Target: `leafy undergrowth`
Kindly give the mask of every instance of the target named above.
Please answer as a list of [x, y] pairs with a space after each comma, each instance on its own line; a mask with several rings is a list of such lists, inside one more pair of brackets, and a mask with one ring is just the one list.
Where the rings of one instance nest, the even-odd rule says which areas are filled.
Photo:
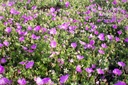
[[127, 78], [128, 70], [128, 59], [127, 61], [128, 55], [128, 11], [127, 7], [128, 3], [127, 0], [106, 0], [106, 2], [99, 0], [68, 0], [70, 1], [62, 0], [21, 0], [17, 2], [4, 2], [0, 5], [4, 7], [0, 13], [0, 59], [1, 57], [0, 64], [0, 85], [18, 85], [42, 85], [46, 84], [51, 85], [63, 85], [61, 84], [70, 85], [114, 85], [126, 85], [128, 82], [128, 76]]

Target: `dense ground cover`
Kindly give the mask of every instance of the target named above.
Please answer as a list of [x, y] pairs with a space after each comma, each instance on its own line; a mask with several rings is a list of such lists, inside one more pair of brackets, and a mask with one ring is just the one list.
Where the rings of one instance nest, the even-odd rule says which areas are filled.
[[10, 2], [6, 3], [1, 1], [1, 5], [2, 9], [0, 12], [0, 74], [0, 85], [18, 85], [42, 85], [46, 84], [51, 85], [95, 85], [126, 85], [128, 82], [128, 35], [128, 0], [67, 0], [20, 0], [17, 2]]

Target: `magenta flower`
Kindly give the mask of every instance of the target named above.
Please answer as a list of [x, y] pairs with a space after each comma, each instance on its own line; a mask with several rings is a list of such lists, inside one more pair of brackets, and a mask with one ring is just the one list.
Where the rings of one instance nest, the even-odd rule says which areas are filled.
[[115, 5], [117, 5], [117, 1], [115, 0], [113, 0], [112, 4]]
[[47, 28], [42, 28], [41, 31], [42, 29], [42, 33], [43, 33], [47, 32]]
[[25, 50], [25, 52], [28, 48], [24, 46], [22, 46], [23, 50]]
[[97, 51], [101, 54], [105, 54], [104, 50], [99, 50]]
[[80, 40], [79, 43], [82, 45], [86, 45], [86, 43]]
[[8, 47], [9, 46], [9, 42], [5, 40], [3, 43], [4, 45]]
[[30, 0], [28, 0], [27, 3], [28, 4], [32, 1]]
[[22, 27], [19, 23], [17, 26], [18, 29], [21, 29]]
[[94, 32], [95, 35], [98, 35], [99, 33], [96, 29]]
[[100, 33], [98, 36], [98, 38], [102, 41], [106, 40], [105, 39], [105, 37], [104, 33]]
[[53, 39], [50, 43], [50, 45], [52, 48], [56, 48], [57, 44], [58, 43], [54, 40]]
[[60, 59], [59, 57], [58, 62], [61, 66], [62, 65], [64, 64], [64, 59]]
[[34, 43], [31, 47], [31, 49], [35, 50], [37, 47], [36, 43], [35, 45]]
[[111, 35], [107, 35], [108, 39], [111, 40], [113, 39], [113, 36]]
[[98, 74], [104, 74], [104, 71], [102, 69], [98, 68], [99, 69], [96, 69]]
[[40, 26], [36, 26], [33, 30], [36, 32], [37, 32], [42, 28]]
[[50, 30], [50, 34], [54, 34], [53, 35], [57, 34], [56, 28], [51, 28]]
[[8, 79], [4, 77], [3, 77], [1, 78], [0, 79], [0, 85], [11, 85], [11, 81]]
[[0, 65], [0, 74], [3, 74], [5, 72], [5, 68], [4, 67]]
[[117, 29], [117, 25], [114, 24], [112, 27], [115, 29]]
[[19, 15], [17, 14], [21, 13], [17, 11], [13, 8], [11, 8], [10, 13], [15, 15]]
[[40, 39], [40, 36], [35, 36], [37, 35], [33, 34], [31, 36], [32, 39], [36, 40]]
[[124, 3], [128, 2], [127, 0], [122, 0], [123, 4]]
[[126, 26], [124, 27], [126, 31], [128, 30], [128, 26]]
[[9, 33], [13, 30], [9, 27], [8, 27], [4, 30], [8, 33]]
[[28, 51], [27, 49], [27, 52], [32, 53], [35, 51], [33, 49], [29, 49]]
[[65, 3], [65, 7], [67, 7], [68, 8], [70, 4], [68, 1], [66, 2]]
[[2, 42], [1, 44], [0, 42], [0, 48], [4, 47], [3, 46]]
[[125, 38], [124, 41], [127, 42], [128, 42], [128, 38]]
[[19, 38], [19, 41], [22, 42], [26, 39], [23, 38], [25, 37], [23, 36]]
[[50, 84], [51, 80], [50, 78], [43, 78], [42, 80], [43, 84]]
[[76, 67], [76, 71], [80, 73], [82, 72], [82, 70], [80, 65], [77, 65]]
[[24, 65], [28, 62], [26, 61], [23, 61], [19, 62], [19, 64]]
[[119, 37], [115, 37], [116, 42], [120, 41], [120, 38]]
[[4, 16], [0, 16], [0, 20], [4, 19]]
[[27, 82], [24, 78], [20, 79], [22, 78], [18, 79], [18, 81], [17, 81], [19, 85], [26, 85], [27, 83]]
[[35, 81], [37, 85], [43, 85], [43, 83], [42, 79], [39, 77], [35, 78], [34, 77], [34, 81]]
[[57, 26], [61, 29], [67, 30], [69, 25], [71, 24], [67, 22], [68, 23], [62, 23], [64, 24]]
[[11, 6], [12, 6], [16, 3], [13, 1], [10, 2], [6, 5]]
[[91, 68], [94, 69], [96, 68], [96, 65], [94, 64], [92, 64]]
[[60, 77], [60, 83], [64, 83], [68, 80], [69, 76], [68, 74], [66, 75], [64, 75]]
[[103, 48], [107, 48], [107, 47], [106, 43], [102, 43], [104, 44], [101, 44], [102, 49]]
[[34, 64], [34, 61], [28, 61], [28, 63], [26, 65], [26, 69], [32, 68]]
[[113, 72], [114, 74], [120, 76], [122, 73], [122, 71], [118, 69], [114, 69]]
[[122, 34], [122, 31], [120, 30], [116, 32], [120, 35]]
[[0, 63], [4, 64], [5, 63], [8, 61], [4, 58], [1, 58]]
[[87, 73], [91, 73], [95, 71], [91, 68], [85, 68], [85, 70]]
[[125, 67], [127, 65], [125, 63], [121, 61], [122, 62], [118, 62], [118, 65], [121, 67]]
[[82, 60], [84, 57], [85, 56], [77, 55], [77, 59], [80, 60]]
[[71, 43], [71, 47], [74, 48], [78, 47], [77, 46], [77, 44], [78, 43], [75, 42]]
[[32, 27], [30, 26], [28, 26], [27, 30], [30, 31], [32, 30]]
[[32, 8], [30, 9], [34, 10], [38, 7], [36, 6], [32, 6]]
[[118, 82], [113, 85], [126, 85], [126, 83], [122, 81], [118, 81]]
[[51, 7], [50, 10], [51, 13], [55, 12], [55, 8]]
[[95, 44], [95, 41], [94, 40], [90, 40], [90, 44], [93, 45]]

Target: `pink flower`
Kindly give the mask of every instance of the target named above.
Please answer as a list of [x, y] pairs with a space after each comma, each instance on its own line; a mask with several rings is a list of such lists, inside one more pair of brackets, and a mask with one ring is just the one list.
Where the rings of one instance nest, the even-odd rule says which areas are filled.
[[102, 69], [98, 68], [99, 69], [96, 69], [98, 74], [104, 74], [104, 71]]
[[0, 79], [0, 85], [11, 85], [11, 81], [8, 79], [4, 77], [3, 77], [1, 78]]
[[36, 40], [40, 39], [40, 36], [35, 36], [37, 35], [33, 34], [31, 36], [32, 39]]
[[9, 33], [13, 30], [9, 27], [8, 27], [4, 30], [8, 33]]
[[25, 79], [23, 77], [22, 79], [18, 79], [17, 83], [18, 81], [18, 84], [22, 85], [26, 85], [27, 83]]
[[58, 63], [61, 65], [65, 64], [64, 63], [64, 59], [58, 59]]
[[118, 69], [114, 69], [113, 72], [114, 74], [120, 76], [122, 73], [122, 71]]
[[75, 42], [71, 43], [71, 47], [74, 48], [78, 47], [77, 46], [77, 44], [78, 43]]
[[3, 46], [2, 42], [1, 44], [0, 42], [0, 48], [4, 47]]
[[77, 59], [80, 60], [82, 60], [84, 57], [85, 56], [77, 55]]
[[19, 15], [17, 14], [21, 13], [17, 11], [13, 8], [11, 8], [10, 13], [15, 15]]
[[120, 41], [120, 38], [119, 37], [115, 37], [116, 42]]
[[30, 9], [34, 10], [38, 7], [36, 6], [32, 6], [32, 8]]
[[9, 46], [9, 42], [5, 40], [3, 43], [4, 45], [8, 47]]
[[80, 65], [77, 65], [76, 67], [76, 71], [80, 73], [82, 73], [82, 70]]
[[66, 2], [65, 3], [65, 7], [67, 7], [68, 8], [70, 4], [68, 1]]
[[43, 85], [42, 79], [39, 77], [35, 78], [34, 79], [37, 85]]
[[0, 16], [0, 20], [4, 19], [4, 17], [2, 16]]
[[36, 32], [37, 32], [42, 28], [40, 26], [36, 26], [33, 30]]
[[5, 63], [7, 62], [5, 58], [1, 58], [0, 63], [4, 64]]
[[55, 8], [51, 7], [50, 10], [51, 13], [55, 12]]
[[22, 42], [24, 41], [24, 36], [23, 36], [19, 38], [19, 41]]
[[106, 43], [102, 43], [104, 44], [101, 44], [102, 48], [107, 48], [107, 47]]
[[35, 50], [37, 46], [38, 45], [34, 44], [31, 46], [31, 49]]
[[117, 5], [118, 4], [116, 0], [113, 0], [112, 4], [115, 5]]
[[53, 35], [57, 34], [56, 28], [51, 28], [50, 30], [50, 34], [54, 34]]
[[104, 54], [106, 53], [102, 50], [98, 50], [98, 51], [100, 54]]
[[124, 3], [128, 2], [127, 0], [122, 0], [123, 4]]
[[117, 31], [118, 34], [121, 35], [122, 34], [122, 30]]
[[90, 73], [94, 72], [92, 68], [85, 68], [85, 71], [89, 73]]
[[0, 65], [0, 74], [4, 73], [5, 72], [5, 68], [4, 67]]
[[93, 45], [95, 44], [95, 40], [90, 40], [90, 43], [88, 44]]
[[113, 36], [111, 35], [107, 35], [108, 39], [111, 40], [113, 39]]
[[126, 83], [122, 81], [118, 81], [118, 82], [113, 85], [126, 85]]
[[117, 25], [115, 23], [112, 27], [115, 29], [117, 29]]
[[34, 77], [34, 81], [35, 81], [37, 85], [43, 85], [48, 84], [49, 85], [53, 85], [53, 83], [49, 77], [44, 78], [42, 79], [39, 77], [35, 78]]
[[64, 83], [68, 80], [69, 76], [68, 74], [66, 75], [64, 75], [60, 77], [60, 83]]
[[57, 44], [58, 43], [54, 40], [53, 39], [50, 43], [50, 45], [52, 48], [56, 48]]
[[102, 41], [106, 40], [105, 39], [105, 37], [104, 33], [100, 33], [98, 36], [98, 38]]
[[118, 62], [118, 65], [122, 67], [126, 66], [126, 64], [125, 63], [121, 61], [122, 62]]
[[51, 79], [47, 77], [42, 79], [43, 84], [49, 84], [50, 85], [51, 81]]
[[32, 27], [30, 26], [28, 26], [27, 30], [30, 31], [32, 30]]
[[28, 61], [28, 63], [26, 65], [26, 69], [32, 68], [34, 64], [34, 61]]

